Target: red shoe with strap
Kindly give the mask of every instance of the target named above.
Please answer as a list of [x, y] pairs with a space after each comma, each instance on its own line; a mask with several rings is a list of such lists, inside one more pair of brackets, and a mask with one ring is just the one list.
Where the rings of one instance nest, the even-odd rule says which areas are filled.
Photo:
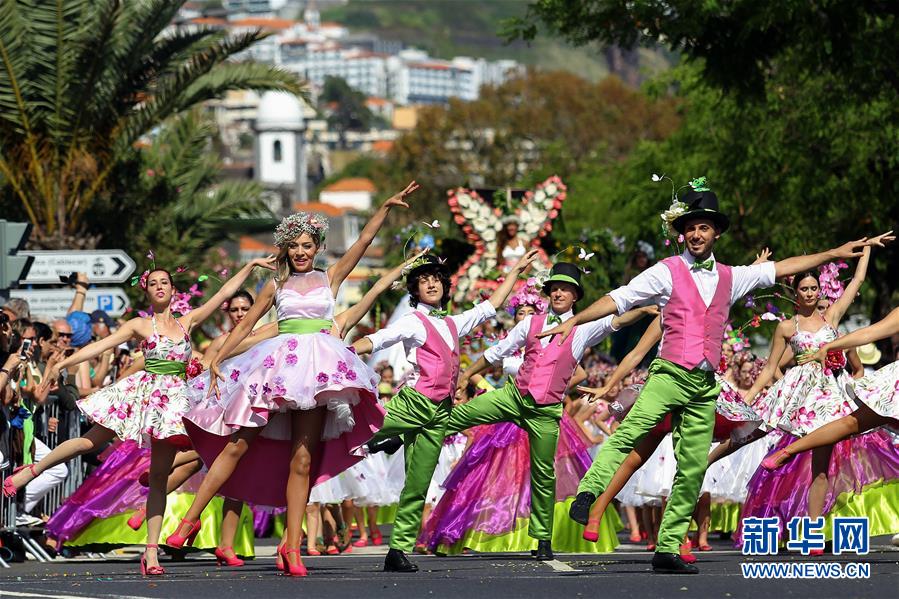
[[[201, 522], [199, 519], [193, 522], [182, 518], [177, 531], [166, 538], [166, 545], [175, 548], [182, 548], [186, 543], [192, 547], [201, 527]], [[179, 534], [185, 525], [189, 525], [189, 529], [185, 535]]]
[[[141, 574], [144, 576], [159, 576], [165, 574], [165, 569], [160, 566], [147, 566], [146, 551], [142, 554], [140, 563], [141, 567]], [[145, 549], [153, 548], [158, 550], [158, 544], [147, 544]]]
[[688, 564], [696, 563], [697, 559], [696, 556], [691, 552], [692, 547], [690, 542], [686, 542], [680, 545], [680, 556], [683, 561]]
[[[214, 553], [218, 566], [222, 566], [223, 564], [230, 567], [239, 567], [244, 565], [244, 561], [237, 557], [233, 547], [230, 546], [221, 548], [217, 547]], [[228, 555], [229, 551], [231, 555]]]
[[138, 510], [128, 519], [127, 524], [129, 527], [136, 531], [140, 530], [146, 518], [146, 507], [143, 507]]
[[767, 470], [774, 470], [782, 466], [794, 458], [794, 456], [782, 449], [767, 457], [762, 461], [761, 466]]
[[[302, 562], [299, 549], [297, 548], [288, 549], [282, 545], [279, 549], [279, 553], [285, 568], [284, 573], [289, 576], [294, 576], [305, 577], [308, 573], [306, 568]], [[297, 556], [298, 564], [294, 564], [290, 562], [289, 556], [294, 554]]]
[[588, 521], [584, 531], [582, 537], [589, 542], [594, 542], [594, 543], [598, 541], [598, 531], [600, 523], [600, 520], [596, 519], [588, 519]]
[[3, 486], [3, 495], [6, 497], [14, 497], [18, 492], [19, 488], [14, 484], [12, 480], [15, 475], [23, 470], [28, 469], [32, 475], [32, 480], [38, 476], [35, 470], [35, 464], [26, 465], [20, 466], [14, 469], [12, 474], [4, 479]]
[[371, 543], [375, 546], [380, 546], [383, 542], [383, 534], [379, 531], [375, 531], [370, 534]]

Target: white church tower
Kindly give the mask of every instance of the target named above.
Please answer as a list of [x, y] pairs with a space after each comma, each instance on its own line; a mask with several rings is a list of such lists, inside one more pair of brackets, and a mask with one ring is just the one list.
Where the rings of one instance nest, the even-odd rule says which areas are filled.
[[308, 203], [307, 161], [304, 134], [305, 128], [302, 106], [297, 98], [290, 93], [269, 91], [264, 93], [259, 103], [255, 128], [256, 138], [255, 145], [255, 177], [267, 188], [293, 188], [293, 201], [297, 203]]

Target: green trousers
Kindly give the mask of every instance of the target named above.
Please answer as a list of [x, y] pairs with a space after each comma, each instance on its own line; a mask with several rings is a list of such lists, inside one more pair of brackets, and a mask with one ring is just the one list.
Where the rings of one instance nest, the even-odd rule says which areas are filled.
[[532, 397], [522, 395], [512, 382], [508, 382], [504, 387], [485, 393], [453, 409], [447, 429], [448, 434], [460, 431], [476, 425], [503, 422], [513, 422], [528, 434], [530, 448], [531, 513], [528, 531], [529, 536], [541, 540], [551, 540], [555, 497], [555, 456], [563, 407], [561, 403], [546, 405], [536, 404]]
[[452, 397], [447, 397], [438, 404], [411, 388], [405, 386], [386, 405], [387, 413], [382, 428], [374, 437], [374, 441], [402, 434], [404, 440], [405, 482], [400, 497], [389, 547], [407, 552], [412, 550], [419, 533], [426, 494], [442, 448], [453, 404]]
[[676, 473], [660, 527], [657, 546], [657, 552], [677, 554], [687, 532], [704, 476], [714, 428], [716, 399], [720, 390], [712, 372], [695, 369], [689, 371], [666, 360], [655, 359], [649, 369], [650, 375], [635, 404], [613, 435], [603, 443], [592, 465], [579, 485], [579, 492], [588, 491], [598, 496], [604, 490], [625, 458], [634, 448], [668, 413], [672, 413], [673, 443], [677, 466]]

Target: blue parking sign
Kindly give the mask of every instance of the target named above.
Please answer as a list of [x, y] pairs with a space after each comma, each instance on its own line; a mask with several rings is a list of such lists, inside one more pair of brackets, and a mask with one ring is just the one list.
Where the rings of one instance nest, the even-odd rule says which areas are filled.
[[98, 309], [105, 311], [112, 311], [114, 308], [114, 296], [110, 295], [99, 295], [97, 297]]

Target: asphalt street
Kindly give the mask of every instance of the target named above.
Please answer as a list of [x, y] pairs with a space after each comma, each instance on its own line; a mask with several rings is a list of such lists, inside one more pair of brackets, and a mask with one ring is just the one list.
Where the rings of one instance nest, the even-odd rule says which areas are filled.
[[162, 561], [169, 574], [159, 578], [143, 578], [138, 572], [137, 547], [89, 559], [61, 559], [46, 563], [28, 561], [0, 571], [0, 597], [60, 598], [149, 598], [176, 597], [186, 599], [249, 597], [312, 597], [368, 599], [386, 597], [408, 599], [420, 597], [519, 598], [594, 597], [692, 597], [751, 598], [809, 597], [820, 598], [877, 597], [881, 599], [899, 596], [899, 548], [890, 547], [888, 536], [872, 540], [872, 552], [866, 556], [828, 556], [812, 558], [784, 554], [776, 558], [750, 558], [756, 561], [870, 563], [871, 575], [868, 580], [744, 580], [739, 563], [748, 561], [726, 542], [714, 541], [715, 551], [699, 554], [700, 575], [693, 576], [653, 575], [649, 562], [651, 554], [634, 545], [623, 544], [613, 555], [559, 555], [554, 562], [539, 563], [522, 554], [473, 554], [454, 557], [414, 556], [422, 571], [414, 574], [389, 574], [381, 571], [385, 547], [369, 547], [339, 556], [303, 557], [309, 571], [308, 578], [290, 578], [275, 573], [273, 545], [258, 546], [259, 557], [241, 568], [218, 568], [207, 554], [193, 554], [182, 562]]

